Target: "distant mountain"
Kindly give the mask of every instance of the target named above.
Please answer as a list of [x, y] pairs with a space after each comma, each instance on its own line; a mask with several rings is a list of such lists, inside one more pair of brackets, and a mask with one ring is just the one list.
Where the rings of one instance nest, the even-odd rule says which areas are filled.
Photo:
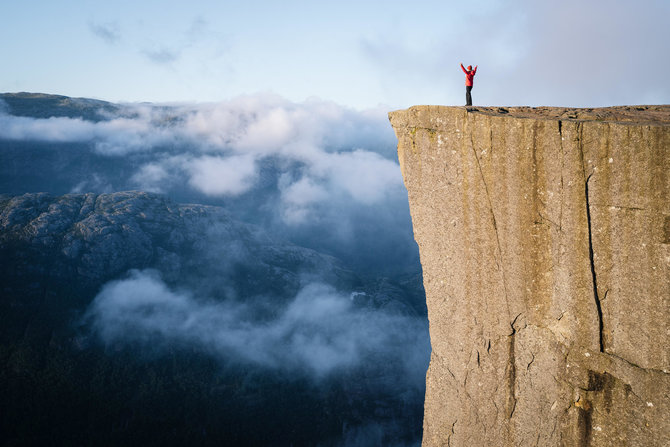
[[105, 101], [83, 98], [71, 98], [66, 96], [38, 93], [22, 92], [18, 93], [0, 93], [0, 98], [6, 105], [6, 112], [15, 116], [38, 118], [65, 117], [70, 118], [78, 118], [95, 122], [107, 119], [121, 112], [122, 108], [117, 105]]
[[[275, 240], [258, 227], [234, 220], [223, 208], [201, 205], [179, 205], [157, 194], [130, 191], [108, 194], [71, 194], [63, 196], [52, 196], [46, 193], [17, 196], [0, 196], [0, 241], [5, 251], [1, 261], [4, 272], [16, 277], [49, 277], [54, 279], [73, 280], [86, 291], [131, 269], [153, 268], [162, 272], [167, 281], [174, 282], [194, 278], [194, 284], [200, 284], [202, 279], [210, 277], [235, 282], [236, 289], [248, 296], [272, 290], [279, 295], [292, 295], [298, 291], [301, 275], [319, 276], [331, 283], [352, 286], [359, 281], [352, 272], [345, 271], [336, 259], [289, 243]], [[33, 262], [36, 256], [44, 261]]]

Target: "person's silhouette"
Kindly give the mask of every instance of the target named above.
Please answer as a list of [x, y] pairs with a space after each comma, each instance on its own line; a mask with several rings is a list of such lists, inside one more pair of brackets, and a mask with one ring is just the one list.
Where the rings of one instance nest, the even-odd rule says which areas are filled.
[[465, 83], [466, 87], [466, 106], [471, 106], [472, 102], [471, 91], [473, 87], [473, 79], [475, 75], [477, 70], [477, 65], [473, 70], [471, 64], [466, 69], [461, 62], [460, 66], [466, 75], [466, 79]]

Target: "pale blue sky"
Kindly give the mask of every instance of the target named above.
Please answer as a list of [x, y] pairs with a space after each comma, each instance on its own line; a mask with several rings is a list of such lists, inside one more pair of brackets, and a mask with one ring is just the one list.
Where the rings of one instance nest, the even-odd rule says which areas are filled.
[[30, 91], [98, 98], [113, 101], [217, 101], [247, 94], [271, 92], [298, 102], [314, 96], [356, 108], [381, 107], [398, 108], [416, 104], [463, 104], [464, 88], [459, 63], [479, 65], [473, 93], [475, 104], [597, 106], [621, 104], [670, 103], [670, 47], [670, 2], [663, 0], [566, 0], [558, 3], [526, 0], [450, 1], [349, 1], [248, 0], [244, 1], [165, 1], [1, 0], [0, 92]]

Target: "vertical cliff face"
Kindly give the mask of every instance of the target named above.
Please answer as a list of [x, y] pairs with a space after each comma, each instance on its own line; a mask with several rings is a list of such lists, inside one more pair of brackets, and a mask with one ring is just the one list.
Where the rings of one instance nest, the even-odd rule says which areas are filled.
[[622, 107], [602, 109], [514, 108], [505, 109], [419, 106], [389, 114], [399, 142], [398, 155], [408, 191], [416, 241], [419, 245], [429, 312], [432, 355], [427, 378], [423, 446], [522, 445], [562, 446], [670, 445], [670, 106]]

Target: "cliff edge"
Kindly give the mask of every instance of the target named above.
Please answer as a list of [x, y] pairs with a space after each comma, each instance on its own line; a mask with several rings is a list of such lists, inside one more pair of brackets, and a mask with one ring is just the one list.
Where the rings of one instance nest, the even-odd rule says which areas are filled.
[[432, 355], [427, 377], [423, 446], [524, 445], [559, 446], [670, 445], [670, 106], [617, 107], [596, 109], [532, 108], [478, 108], [418, 106], [388, 114], [399, 141], [398, 156], [408, 193], [416, 241], [419, 245], [429, 314]]

